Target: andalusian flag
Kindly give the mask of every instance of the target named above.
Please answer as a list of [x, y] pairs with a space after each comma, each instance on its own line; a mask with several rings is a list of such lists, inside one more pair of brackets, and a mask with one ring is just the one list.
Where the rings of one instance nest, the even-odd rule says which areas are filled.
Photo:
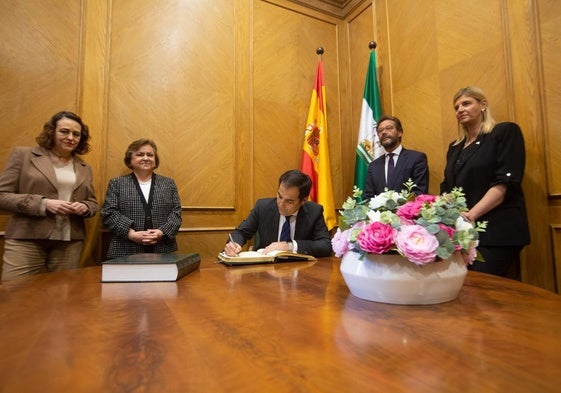
[[307, 174], [311, 177], [313, 184], [309, 199], [322, 205], [324, 209], [324, 216], [328, 229], [330, 230], [337, 225], [333, 196], [328, 139], [327, 128], [326, 107], [325, 88], [323, 78], [323, 64], [320, 58], [318, 64], [313, 91], [310, 103], [306, 126], [303, 148], [301, 171]]
[[376, 120], [382, 116], [382, 112], [378, 85], [376, 73], [376, 60], [374, 50], [371, 50], [363, 97], [362, 108], [357, 148], [357, 153], [355, 165], [355, 178], [354, 182], [355, 186], [363, 190], [365, 186], [368, 164], [378, 157], [384, 154], [384, 148], [380, 145], [376, 130], [377, 125]]

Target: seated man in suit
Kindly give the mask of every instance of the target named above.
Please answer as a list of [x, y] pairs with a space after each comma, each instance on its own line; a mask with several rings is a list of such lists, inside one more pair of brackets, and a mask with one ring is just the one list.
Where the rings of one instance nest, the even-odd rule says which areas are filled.
[[384, 147], [386, 154], [377, 158], [369, 164], [363, 196], [364, 199], [371, 198], [383, 192], [385, 188], [399, 192], [404, 188], [403, 184], [411, 178], [417, 186], [412, 190], [416, 195], [428, 193], [429, 175], [427, 157], [425, 153], [405, 149], [401, 144], [401, 140], [403, 133], [403, 128], [400, 121], [397, 117], [389, 116], [383, 116], [378, 120], [377, 127], [377, 132], [380, 143]]
[[275, 250], [292, 251], [317, 257], [323, 257], [330, 256], [332, 252], [330, 235], [323, 216], [323, 206], [308, 200], [312, 184], [310, 177], [298, 170], [290, 170], [281, 175], [276, 198], [266, 198], [258, 200], [249, 215], [230, 235], [230, 240], [226, 245], [224, 251], [228, 256], [235, 256], [242, 250], [242, 246], [255, 235], [254, 250], [263, 249], [267, 253]]

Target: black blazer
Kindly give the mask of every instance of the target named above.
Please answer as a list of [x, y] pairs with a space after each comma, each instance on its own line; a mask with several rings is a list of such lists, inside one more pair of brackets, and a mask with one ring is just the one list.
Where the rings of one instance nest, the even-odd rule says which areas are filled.
[[501, 183], [506, 185], [507, 189], [504, 202], [477, 220], [488, 221], [486, 232], [480, 233], [480, 246], [522, 246], [530, 243], [530, 236], [523, 192], [521, 184], [523, 178], [525, 163], [525, 149], [523, 136], [518, 125], [510, 122], [498, 123], [489, 134], [481, 135], [470, 145], [464, 149], [465, 140], [457, 145], [450, 144], [447, 154], [447, 160], [443, 181], [440, 186], [441, 192], [449, 192], [455, 187], [462, 187], [466, 197], [466, 201], [469, 208], [473, 207], [485, 194], [490, 187]]
[[[101, 212], [103, 222], [113, 234], [109, 246], [107, 257], [114, 258], [144, 252], [144, 246], [128, 240], [128, 234], [130, 227], [137, 231], [144, 230], [146, 216], [143, 203], [144, 196], [139, 193], [135, 182], [134, 173], [111, 179], [105, 196], [105, 200]], [[160, 229], [165, 236], [154, 246], [153, 251], [157, 253], [166, 253], [176, 251], [178, 248], [175, 236], [179, 229], [182, 221], [180, 200], [176, 185], [173, 179], [164, 176], [153, 174], [150, 193], [150, 198], [152, 202], [152, 207], [150, 212], [154, 229]]]
[[410, 150], [403, 148], [398, 158], [394, 171], [393, 181], [386, 185], [385, 176], [385, 168], [386, 154], [380, 156], [369, 164], [366, 180], [365, 188], [363, 194], [363, 198], [371, 198], [383, 192], [386, 187], [390, 190], [400, 191], [404, 188], [403, 184], [410, 178], [414, 181], [417, 187], [412, 190], [416, 195], [428, 193], [429, 177], [429, 172], [426, 153]]
[[[323, 216], [323, 207], [317, 203], [311, 202], [305, 202], [300, 208], [297, 215], [294, 239], [298, 244], [298, 252], [319, 257], [331, 256], [332, 251], [331, 244], [331, 238]], [[278, 232], [280, 215], [275, 198], [265, 198], [257, 201], [254, 207], [246, 219], [232, 232], [231, 236], [236, 243], [243, 245], [255, 235], [254, 249], [264, 248], [273, 242], [278, 242]]]

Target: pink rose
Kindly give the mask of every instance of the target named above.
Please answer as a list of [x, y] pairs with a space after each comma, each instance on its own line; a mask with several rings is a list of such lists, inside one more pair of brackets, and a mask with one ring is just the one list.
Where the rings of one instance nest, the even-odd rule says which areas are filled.
[[438, 224], [440, 229], [441, 230], [445, 231], [450, 239], [452, 239], [452, 237], [455, 231], [454, 228], [452, 228], [448, 226], [441, 223]]
[[361, 249], [367, 252], [378, 254], [383, 254], [392, 248], [394, 244], [394, 241], [397, 231], [390, 225], [379, 222], [375, 222], [365, 226], [362, 231], [358, 236], [357, 241]]
[[402, 226], [415, 225], [415, 221], [412, 219], [407, 219], [403, 217], [399, 217], [399, 222], [401, 227]]
[[349, 237], [350, 229], [342, 231], [338, 228], [335, 234], [332, 239], [332, 246], [334, 253], [336, 257], [341, 257], [348, 251], [353, 248], [352, 247], [349, 241]]
[[[453, 241], [453, 236], [455, 232], [456, 232], [454, 228], [448, 226], [441, 223], [439, 223], [439, 226], [440, 230], [445, 231], [447, 234], [450, 241]], [[462, 249], [462, 246], [459, 244], [455, 244], [455, 246], [454, 246], [456, 251]]]
[[398, 216], [407, 220], [412, 220], [416, 218], [419, 214], [423, 206], [423, 202], [412, 201], [406, 203], [400, 207], [398, 209], [396, 213]]
[[429, 263], [435, 260], [436, 256], [436, 250], [439, 244], [435, 236], [431, 235], [425, 228], [419, 225], [412, 225], [408, 226], [402, 226], [396, 237], [396, 245], [405, 257], [415, 264], [421, 265]]
[[477, 251], [475, 247], [471, 247], [471, 248], [462, 251], [461, 254], [463, 258], [466, 265], [471, 265], [477, 256]]
[[421, 194], [423, 195], [419, 195], [415, 198], [415, 202], [418, 202], [422, 204], [428, 203], [426, 204], [431, 204], [436, 201], [436, 196], [427, 194]]

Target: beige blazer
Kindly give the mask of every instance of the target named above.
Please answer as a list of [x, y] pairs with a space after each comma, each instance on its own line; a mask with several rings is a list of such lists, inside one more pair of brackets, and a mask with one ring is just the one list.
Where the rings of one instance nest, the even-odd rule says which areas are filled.
[[[48, 239], [55, 225], [55, 216], [41, 211], [42, 198], [58, 199], [57, 181], [55, 171], [47, 150], [40, 147], [15, 147], [12, 152], [5, 168], [0, 177], [0, 209], [8, 210], [13, 213], [6, 227], [5, 237], [9, 239]], [[89, 211], [86, 216], [70, 215], [71, 231], [72, 240], [84, 239], [85, 235], [84, 217], [90, 217], [96, 215], [99, 209], [92, 183], [92, 171], [90, 166], [76, 156], [75, 161], [76, 182], [71, 200], [82, 202], [88, 206]]]

